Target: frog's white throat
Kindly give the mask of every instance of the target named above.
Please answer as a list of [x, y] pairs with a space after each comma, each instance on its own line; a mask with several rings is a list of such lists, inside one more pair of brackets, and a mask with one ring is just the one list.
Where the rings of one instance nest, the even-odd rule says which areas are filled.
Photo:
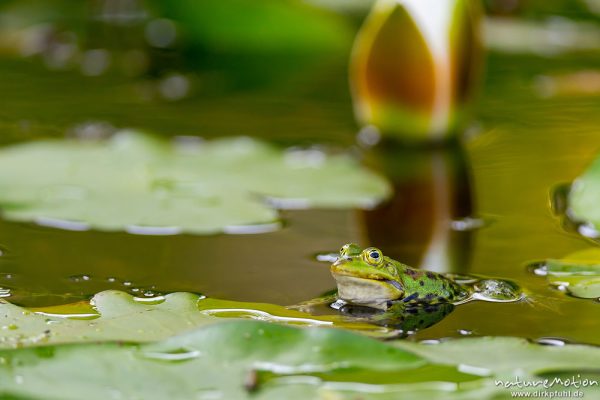
[[334, 273], [333, 275], [337, 284], [339, 298], [348, 302], [360, 305], [364, 305], [377, 308], [387, 308], [386, 303], [391, 300], [395, 300], [401, 297], [402, 293], [398, 288], [384, 281], [362, 278]]

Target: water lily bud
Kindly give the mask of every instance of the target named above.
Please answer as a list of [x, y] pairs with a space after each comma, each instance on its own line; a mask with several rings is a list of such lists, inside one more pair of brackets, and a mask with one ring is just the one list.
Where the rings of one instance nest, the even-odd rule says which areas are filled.
[[480, 73], [482, 56], [479, 25], [480, 17], [479, 3], [475, 0], [378, 0], [357, 36], [352, 54], [350, 78], [356, 116], [360, 124], [376, 126], [383, 135], [410, 142], [441, 141], [453, 136], [463, 128], [468, 114], [467, 108]]

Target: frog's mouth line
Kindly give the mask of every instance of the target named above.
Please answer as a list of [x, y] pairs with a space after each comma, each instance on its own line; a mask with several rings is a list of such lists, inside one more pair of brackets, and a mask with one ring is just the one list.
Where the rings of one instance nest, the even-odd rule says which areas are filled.
[[337, 271], [333, 273], [333, 277], [340, 276], [347, 276], [355, 279], [356, 280], [361, 280], [366, 281], [386, 283], [391, 286], [392, 286], [401, 291], [405, 290], [404, 289], [404, 288], [400, 282], [389, 279], [366, 278], [363, 278], [363, 277], [350, 274], [345, 274], [345, 273], [341, 271]]
[[357, 268], [352, 266], [348, 267], [348, 262], [344, 259], [339, 259], [334, 263], [332, 264], [330, 270], [333, 275], [337, 275], [353, 277], [359, 279], [365, 279], [380, 282], [387, 282], [391, 284], [396, 287], [392, 282], [394, 282], [391, 276], [385, 276], [388, 274], [382, 273], [385, 271], [380, 271], [368, 273], [362, 273], [363, 277], [357, 274]]
[[402, 297], [403, 291], [403, 287], [399, 282], [386, 279], [377, 279], [358, 277], [350, 274], [338, 273], [332, 273], [335, 279], [337, 284], [339, 298], [358, 304], [383, 304], [390, 300], [394, 300]]
[[404, 289], [402, 285], [397, 281], [391, 280], [385, 280], [385, 282], [393, 286], [400, 291], [403, 291]]
[[336, 275], [343, 276], [348, 276], [356, 279], [360, 279], [368, 281], [372, 281], [386, 283], [394, 287], [399, 291], [403, 291], [404, 289], [400, 282], [394, 280], [386, 279], [380, 279], [373, 277], [363, 278], [365, 277], [359, 277], [341, 270], [337, 270], [335, 271], [331, 271], [334, 276], [334, 279]]

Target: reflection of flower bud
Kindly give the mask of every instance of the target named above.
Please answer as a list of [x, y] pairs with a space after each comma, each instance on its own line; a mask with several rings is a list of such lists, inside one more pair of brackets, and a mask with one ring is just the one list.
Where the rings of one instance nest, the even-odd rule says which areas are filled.
[[470, 261], [474, 234], [472, 230], [477, 228], [482, 221], [472, 218], [476, 211], [473, 201], [470, 170], [464, 150], [461, 146], [452, 143], [448, 146], [429, 148], [401, 147], [390, 143], [385, 146], [373, 148], [364, 153], [366, 164], [388, 177], [393, 185], [393, 197], [374, 209], [361, 211], [367, 241], [378, 245], [386, 255], [415, 267], [420, 267], [443, 273], [449, 272], [463, 274], [468, 272]]
[[461, 128], [465, 121], [465, 109], [478, 76], [481, 62], [478, 3], [473, 0], [378, 0], [356, 38], [351, 63], [351, 82], [356, 116], [361, 124], [372, 124], [379, 128], [384, 135], [390, 135], [408, 141], [438, 141], [448, 137]]

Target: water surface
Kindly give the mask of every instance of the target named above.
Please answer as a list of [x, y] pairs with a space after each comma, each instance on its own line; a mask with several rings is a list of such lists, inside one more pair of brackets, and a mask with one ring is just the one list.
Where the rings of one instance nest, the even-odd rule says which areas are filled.
[[[423, 150], [372, 150], [363, 155], [366, 163], [389, 176], [397, 192], [392, 200], [378, 209], [338, 211], [319, 210], [282, 212], [285, 226], [280, 232], [252, 235], [180, 236], [139, 236], [123, 233], [75, 232], [0, 221], [0, 284], [15, 289], [13, 302], [33, 306], [56, 304], [85, 297], [103, 289], [122, 289], [138, 294], [148, 289], [153, 292], [192, 291], [218, 298], [288, 305], [315, 297], [335, 287], [326, 265], [315, 260], [314, 254], [336, 250], [347, 241], [380, 247], [383, 252], [409, 264], [443, 272], [468, 273], [514, 280], [530, 294], [531, 302], [507, 303], [472, 302], [461, 306], [440, 323], [416, 334], [417, 340], [466, 335], [512, 335], [534, 339], [560, 337], [572, 341], [599, 344], [599, 302], [573, 298], [548, 286], [544, 279], [530, 273], [525, 266], [529, 261], [565, 255], [593, 243], [563, 229], [549, 207], [549, 194], [553, 185], [575, 179], [600, 149], [600, 96], [573, 93], [551, 97], [539, 89], [540, 77], [600, 68], [600, 60], [593, 54], [573, 54], [552, 58], [491, 54], [488, 61], [488, 76], [476, 112], [475, 126], [462, 148]], [[177, 103], [139, 97], [139, 83], [110, 74], [92, 79], [73, 72], [51, 72], [34, 60], [7, 58], [0, 61], [0, 82], [5, 100], [0, 115], [0, 140], [3, 144], [45, 137], [60, 137], [91, 121], [101, 121], [117, 127], [137, 127], [168, 136], [195, 135], [209, 138], [225, 135], [253, 135], [284, 145], [318, 142], [341, 148], [352, 148], [356, 132], [346, 83], [345, 60], [327, 60], [275, 85], [241, 90], [199, 85], [195, 94]], [[468, 217], [480, 218], [484, 226], [474, 230], [468, 229]], [[32, 297], [19, 291], [40, 293]]]

